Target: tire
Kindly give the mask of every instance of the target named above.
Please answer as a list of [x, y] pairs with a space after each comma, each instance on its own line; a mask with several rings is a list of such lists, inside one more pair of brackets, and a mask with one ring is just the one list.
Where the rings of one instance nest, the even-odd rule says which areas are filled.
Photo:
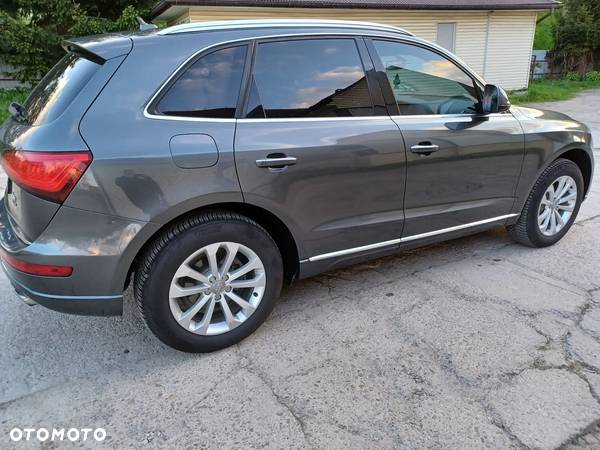
[[[272, 238], [260, 225], [246, 217], [230, 212], [210, 212], [185, 219], [169, 228], [151, 243], [142, 257], [135, 273], [134, 292], [141, 313], [150, 330], [164, 343], [178, 350], [193, 353], [212, 352], [235, 344], [253, 333], [268, 317], [280, 295], [283, 279], [283, 266], [280, 251]], [[226, 275], [214, 277], [226, 265], [227, 255], [235, 253], [235, 259]], [[247, 270], [248, 266], [256, 268], [234, 280], [237, 268]], [[208, 257], [213, 254], [219, 270], [215, 271]], [[193, 291], [193, 295], [179, 297], [184, 291], [179, 289], [187, 289], [186, 293]], [[254, 285], [250, 288], [234, 287], [245, 283]], [[204, 306], [195, 313], [191, 308], [197, 308], [204, 301]], [[238, 304], [228, 296], [237, 295]], [[206, 280], [213, 276], [212, 283]]]
[[[545, 247], [553, 245], [561, 239], [569, 230], [576, 218], [584, 195], [584, 182], [582, 174], [578, 166], [570, 160], [558, 159], [544, 170], [534, 185], [524, 206], [518, 221], [513, 225], [507, 227], [510, 236], [518, 243], [532, 247]], [[558, 180], [562, 177], [570, 177], [576, 184], [576, 197], [572, 205], [571, 215], [558, 232], [548, 235], [541, 230], [542, 224], [538, 224], [538, 215], [545, 211], [541, 204], [551, 184], [558, 186]]]

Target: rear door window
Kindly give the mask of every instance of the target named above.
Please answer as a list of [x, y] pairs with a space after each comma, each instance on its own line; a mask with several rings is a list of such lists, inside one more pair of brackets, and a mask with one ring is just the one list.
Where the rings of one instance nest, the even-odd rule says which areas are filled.
[[243, 45], [217, 50], [200, 58], [184, 71], [161, 98], [156, 108], [157, 113], [167, 115], [207, 118], [234, 118], [241, 86], [247, 49], [247, 45]]
[[97, 71], [100, 65], [71, 53], [62, 58], [47, 74], [34, 89], [24, 104], [23, 108], [29, 125], [36, 126], [51, 122], [63, 113], [77, 95]]
[[369, 116], [373, 115], [373, 105], [363, 65], [354, 39], [312, 39], [258, 43], [253, 74], [250, 84], [250, 91], [246, 118], [303, 118]]

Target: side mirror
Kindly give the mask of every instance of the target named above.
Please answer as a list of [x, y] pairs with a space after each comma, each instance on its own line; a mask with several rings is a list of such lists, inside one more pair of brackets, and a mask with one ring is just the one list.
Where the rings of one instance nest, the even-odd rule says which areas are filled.
[[504, 112], [510, 110], [511, 104], [505, 91], [501, 88], [495, 85], [487, 84], [484, 89], [482, 103], [484, 115], [485, 114]]

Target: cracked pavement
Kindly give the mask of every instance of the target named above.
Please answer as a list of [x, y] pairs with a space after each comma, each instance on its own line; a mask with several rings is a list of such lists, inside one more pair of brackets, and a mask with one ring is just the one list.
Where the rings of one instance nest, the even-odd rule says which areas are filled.
[[[529, 249], [513, 243], [502, 229], [395, 255], [299, 282], [286, 290], [269, 320], [255, 334], [233, 348], [207, 355], [186, 355], [163, 346], [145, 327], [128, 292], [123, 318], [93, 318], [62, 315], [39, 307], [28, 307], [17, 299], [4, 275], [0, 276], [0, 374], [0, 448], [10, 445], [8, 431], [14, 427], [104, 427], [109, 435], [101, 447], [128, 448], [370, 448], [600, 448], [600, 168], [597, 164], [594, 184], [573, 228], [559, 244], [545, 249]], [[599, 132], [600, 90], [586, 93], [574, 101], [543, 105], [589, 122]], [[15, 445], [17, 449], [40, 446], [32, 441]]]

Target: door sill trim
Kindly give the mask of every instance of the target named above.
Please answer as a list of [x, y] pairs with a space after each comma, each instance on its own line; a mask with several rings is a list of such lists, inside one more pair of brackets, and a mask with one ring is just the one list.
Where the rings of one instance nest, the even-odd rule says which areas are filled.
[[300, 261], [301, 263], [310, 262], [315, 262], [323, 260], [362, 252], [389, 246], [417, 240], [474, 227], [518, 216], [520, 214], [508, 214], [491, 218], [469, 223], [441, 229], [433, 231], [391, 240], [342, 250], [314, 256], [304, 260]]

